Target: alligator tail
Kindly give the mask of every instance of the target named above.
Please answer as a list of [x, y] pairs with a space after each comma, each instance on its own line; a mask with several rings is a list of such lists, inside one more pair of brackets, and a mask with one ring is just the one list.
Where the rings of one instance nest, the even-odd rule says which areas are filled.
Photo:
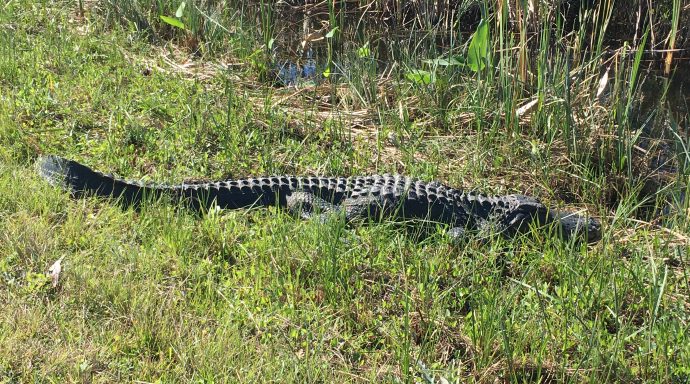
[[[248, 188], [221, 186], [221, 183], [209, 183], [169, 185], [159, 184], [146, 184], [117, 178], [111, 175], [101, 173], [75, 161], [52, 155], [48, 155], [38, 159], [36, 165], [38, 173], [52, 185], [70, 191], [74, 197], [89, 195], [115, 198], [124, 206], [138, 208], [142, 202], [148, 199], [156, 200], [163, 196], [170, 198], [175, 202], [182, 202], [193, 210], [205, 210], [216, 204], [219, 208], [232, 209], [256, 206], [264, 206], [277, 204], [281, 199], [277, 197], [279, 192], [285, 195], [285, 191], [279, 189], [266, 191]], [[282, 189], [288, 186], [284, 185]]]
[[145, 185], [116, 178], [96, 171], [75, 161], [52, 155], [40, 157], [36, 163], [37, 172], [52, 185], [70, 191], [74, 196], [78, 197], [86, 194], [117, 198], [124, 206], [137, 206], [146, 198], [157, 198], [170, 188], [166, 186]]

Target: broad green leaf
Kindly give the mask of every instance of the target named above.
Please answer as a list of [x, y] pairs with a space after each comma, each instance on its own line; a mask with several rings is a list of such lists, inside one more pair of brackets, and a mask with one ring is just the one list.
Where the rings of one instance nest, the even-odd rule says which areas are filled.
[[325, 36], [327, 38], [332, 38], [335, 34], [335, 33], [338, 29], [338, 27], [335, 27], [329, 31]]
[[434, 74], [428, 71], [422, 70], [413, 69], [406, 73], [405, 75], [407, 79], [412, 81], [418, 84], [423, 84], [427, 85], [435, 82], [435, 78]]
[[423, 60], [424, 63], [427, 64], [434, 66], [450, 66], [461, 65], [459, 66], [465, 65], [463, 61], [461, 61], [454, 57], [447, 58], [449, 59], [441, 58]]
[[484, 69], [489, 51], [489, 28], [488, 23], [483, 19], [479, 24], [476, 31], [473, 36], [469, 46], [467, 58], [467, 64], [470, 68], [472, 70], [476, 72], [480, 70]]
[[182, 17], [186, 4], [185, 0], [184, 2], [183, 0], [178, 7], [178, 8], [176, 11], [175, 15], [178, 19]]
[[170, 25], [184, 30], [185, 29], [185, 25], [179, 20], [175, 18], [160, 15], [161, 20]]
[[370, 55], [369, 42], [367, 41], [363, 46], [358, 49], [358, 55], [360, 58], [364, 58], [369, 56]]
[[331, 73], [330, 68], [330, 66], [326, 68], [323, 72], [323, 76], [326, 78], [328, 78], [329, 77]]

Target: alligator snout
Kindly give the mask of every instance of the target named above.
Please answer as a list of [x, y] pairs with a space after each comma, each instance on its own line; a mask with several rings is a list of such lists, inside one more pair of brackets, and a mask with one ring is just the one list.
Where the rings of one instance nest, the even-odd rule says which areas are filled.
[[601, 224], [596, 220], [590, 217], [571, 212], [563, 211], [552, 211], [550, 214], [552, 220], [558, 223], [559, 229], [563, 238], [567, 240], [575, 238], [586, 241], [588, 243], [593, 243], [599, 241], [601, 238]]

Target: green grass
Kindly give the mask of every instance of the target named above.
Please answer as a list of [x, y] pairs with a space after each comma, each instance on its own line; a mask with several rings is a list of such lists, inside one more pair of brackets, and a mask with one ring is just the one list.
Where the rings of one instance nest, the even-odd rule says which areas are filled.
[[[164, 10], [140, 5], [140, 17], [152, 24], [157, 37], [126, 20], [133, 2], [86, 4], [83, 18], [77, 2], [10, 2], [0, 8], [0, 382], [423, 382], [443, 377], [450, 382], [687, 382], [690, 378], [688, 238], [687, 200], [663, 220], [650, 222], [635, 211], [645, 176], [630, 157], [638, 143], [629, 130], [638, 90], [631, 81], [639, 63], [623, 59], [612, 66], [610, 104], [602, 106], [594, 95], [601, 75], [597, 52], [569, 63], [560, 52], [543, 52], [535, 64], [533, 82], [524, 85], [517, 78], [517, 56], [505, 51], [494, 53], [502, 71], [465, 72], [452, 68], [438, 69], [440, 82], [431, 86], [412, 83], [399, 71], [379, 83], [369, 61], [352, 64], [356, 71], [341, 82], [301, 90], [274, 88], [256, 81], [262, 69], [252, 64], [270, 32], [227, 9], [200, 8], [232, 33], [207, 31], [192, 45], [187, 34], [164, 26], [155, 14], [173, 15], [178, 4], [163, 2]], [[493, 193], [525, 193], [571, 209], [586, 208], [604, 222], [604, 240], [592, 246], [570, 244], [542, 235], [453, 246], [439, 231], [422, 240], [395, 222], [346, 227], [341, 222], [302, 221], [275, 209], [220, 212], [197, 215], [159, 201], [136, 212], [96, 198], [75, 200], [39, 179], [31, 167], [38, 154], [55, 153], [129, 178], [162, 181], [283, 173], [353, 174], [379, 172], [399, 172]], [[398, 46], [393, 54], [402, 69], [421, 67], [435, 48]], [[63, 256], [63, 271], [55, 289], [44, 275], [52, 263]], [[534, 96], [540, 101], [530, 118], [514, 118], [512, 112]], [[494, 42], [505, 48], [517, 43], [506, 22]], [[197, 31], [214, 24], [202, 17], [186, 22]], [[564, 37], [542, 35], [537, 43], [547, 46]], [[231, 62], [245, 63], [224, 71], [213, 64]], [[687, 188], [682, 175], [666, 189]], [[326, 100], [326, 109], [312, 102], [317, 96]], [[664, 204], [662, 193], [648, 198]], [[678, 135], [674, 146], [687, 148]]]

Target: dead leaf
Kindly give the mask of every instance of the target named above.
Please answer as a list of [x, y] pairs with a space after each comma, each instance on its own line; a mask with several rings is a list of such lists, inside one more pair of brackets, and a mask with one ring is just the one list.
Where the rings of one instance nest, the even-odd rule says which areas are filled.
[[596, 97], [599, 98], [604, 91], [608, 82], [609, 70], [608, 68], [606, 71], [599, 81], [598, 89], [597, 90]]
[[535, 98], [517, 109], [515, 113], [517, 117], [521, 117], [527, 113], [532, 111], [533, 107], [538, 103], [539, 99], [536, 96]]
[[52, 287], [55, 288], [58, 284], [59, 280], [59, 276], [62, 270], [61, 263], [65, 256], [61, 256], [57, 261], [55, 261], [49, 269], [47, 274], [50, 279], [51, 279], [52, 283]]

